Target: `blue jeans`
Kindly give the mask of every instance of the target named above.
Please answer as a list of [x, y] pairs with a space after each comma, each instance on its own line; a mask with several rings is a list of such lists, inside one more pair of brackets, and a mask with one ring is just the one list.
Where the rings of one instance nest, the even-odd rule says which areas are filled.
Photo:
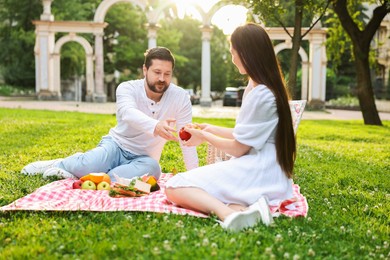
[[62, 160], [57, 167], [58, 167], [67, 171], [79, 178], [90, 173], [94, 173], [103, 172], [108, 173], [112, 181], [115, 181], [114, 173], [120, 177], [128, 178], [132, 178], [136, 176], [141, 176], [145, 174], [152, 175], [157, 179], [160, 177], [161, 171], [159, 163], [154, 159], [145, 155], [136, 155], [130, 152], [124, 150], [118, 146], [110, 136], [104, 136], [97, 147], [84, 153], [77, 153]]

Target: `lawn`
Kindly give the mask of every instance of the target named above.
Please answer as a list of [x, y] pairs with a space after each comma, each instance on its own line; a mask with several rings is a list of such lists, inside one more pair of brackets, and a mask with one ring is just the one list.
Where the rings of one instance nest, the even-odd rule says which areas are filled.
[[[239, 233], [227, 233], [214, 220], [187, 216], [137, 212], [0, 212], [0, 259], [195, 259], [385, 259], [389, 259], [390, 203], [390, 121], [384, 121], [384, 127], [362, 125], [363, 121], [315, 121], [303, 120], [298, 129], [298, 155], [295, 168], [295, 183], [300, 185], [302, 194], [308, 199], [309, 211], [307, 218], [296, 218], [278, 217], [271, 228], [260, 225]], [[115, 125], [115, 116], [67, 112], [38, 111], [15, 109], [0, 109], [0, 206], [4, 206], [50, 182], [39, 176], [25, 176], [19, 173], [23, 166], [33, 161], [59, 158], [95, 147], [101, 136], [107, 134], [109, 128]], [[164, 150], [161, 162], [163, 172], [170, 172], [176, 168], [179, 172], [185, 169], [177, 143], [168, 143]], [[234, 126], [234, 120], [194, 118], [195, 122], [208, 122], [226, 126]], [[198, 148], [201, 165], [205, 163], [205, 145]]]

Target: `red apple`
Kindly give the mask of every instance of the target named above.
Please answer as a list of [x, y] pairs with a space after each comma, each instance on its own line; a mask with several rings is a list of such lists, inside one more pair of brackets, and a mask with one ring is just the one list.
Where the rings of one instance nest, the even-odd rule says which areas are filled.
[[184, 130], [184, 128], [183, 126], [180, 130], [179, 135], [180, 139], [186, 141], [190, 139], [191, 138], [191, 134]]
[[83, 181], [81, 180], [77, 180], [73, 182], [72, 188], [75, 189], [81, 189], [82, 187]]

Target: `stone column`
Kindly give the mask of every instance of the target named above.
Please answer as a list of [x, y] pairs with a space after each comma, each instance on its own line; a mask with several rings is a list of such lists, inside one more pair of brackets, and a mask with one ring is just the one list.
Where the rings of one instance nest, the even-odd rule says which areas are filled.
[[212, 103], [212, 100], [210, 96], [211, 82], [211, 70], [210, 47], [210, 41], [212, 33], [212, 27], [208, 25], [205, 25], [201, 27], [202, 35], [202, 57], [201, 80], [201, 92], [200, 105], [203, 107], [210, 107]]
[[303, 100], [307, 100], [308, 96], [308, 77], [309, 65], [307, 61], [302, 61], [302, 76], [301, 81], [302, 79], [301, 90], [301, 99]]
[[146, 26], [146, 27], [148, 31], [148, 36], [147, 34], [148, 40], [148, 49], [152, 48], [157, 47], [157, 32], [160, 27], [159, 25], [155, 24], [151, 24], [147, 23]]
[[51, 2], [52, 4], [53, 0], [42, 0], [43, 6], [43, 10], [44, 8], [42, 15], [41, 13], [40, 19], [46, 21], [54, 21], [54, 17], [51, 13]]
[[324, 42], [321, 34], [315, 34], [314, 32], [309, 36], [310, 46], [310, 63], [309, 90], [308, 102], [310, 107], [317, 109], [323, 109], [325, 105], [326, 79], [326, 64], [324, 69], [323, 62], [326, 61], [326, 57], [324, 57], [325, 51], [324, 53], [323, 46]]
[[[38, 28], [36, 31], [36, 40], [34, 49], [35, 55], [35, 62], [36, 66], [35, 70], [36, 80], [36, 95], [39, 100], [56, 100], [60, 99], [60, 93], [54, 90], [54, 86], [53, 63], [53, 58], [52, 54], [54, 49], [55, 39], [54, 33], [50, 32], [46, 29]], [[49, 22], [54, 21], [54, 17], [51, 13], [51, 4], [54, 0], [42, 0], [43, 6], [43, 12], [39, 18], [43, 21], [47, 21]]]
[[60, 62], [60, 53], [54, 53], [52, 54], [53, 62], [53, 88], [54, 92], [58, 93], [59, 98], [61, 95], [61, 78], [60, 73], [61, 69]]
[[86, 102], [93, 102], [94, 81], [93, 70], [93, 54], [86, 54], [86, 98], [85, 96]]
[[93, 101], [96, 102], [100, 103], [104, 103], [107, 101], [107, 97], [104, 90], [104, 69], [103, 48], [103, 33], [96, 33], [95, 36], [95, 89], [93, 97]]
[[323, 35], [323, 40], [321, 46], [321, 68], [322, 73], [320, 74], [322, 75], [321, 82], [321, 86], [323, 86], [320, 93], [321, 97], [325, 105], [326, 99], [326, 82], [327, 64], [327, 59], [325, 43], [326, 39], [325, 40], [326, 35]]
[[36, 70], [36, 92], [38, 100], [56, 100], [60, 99], [60, 94], [54, 88], [54, 73], [53, 69], [54, 65], [53, 57], [54, 45], [54, 34], [47, 31], [39, 31], [35, 34], [37, 35], [35, 50]]

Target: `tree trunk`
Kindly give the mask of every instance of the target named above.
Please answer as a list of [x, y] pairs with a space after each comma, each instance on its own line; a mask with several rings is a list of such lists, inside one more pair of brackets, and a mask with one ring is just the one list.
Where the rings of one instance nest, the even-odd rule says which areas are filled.
[[347, 0], [334, 0], [333, 4], [334, 10], [338, 16], [341, 23], [344, 29], [350, 37], [353, 47], [357, 77], [357, 94], [365, 125], [382, 125], [378, 112], [376, 107], [369, 66], [369, 56], [370, 44], [383, 19], [389, 12], [388, 6], [388, 1], [385, 1], [379, 6], [374, 9], [372, 18], [371, 18], [362, 32], [359, 28], [350, 15], [347, 8]]
[[[357, 94], [359, 101], [360, 107], [364, 120], [364, 124], [369, 125], [383, 125], [380, 118], [376, 107], [370, 72], [368, 55], [362, 55], [356, 51], [354, 51], [357, 76]], [[359, 43], [353, 43], [354, 46]]]
[[288, 82], [288, 86], [290, 94], [293, 99], [297, 98], [296, 96], [297, 90], [296, 92], [297, 86], [297, 74], [299, 58], [299, 51], [301, 44], [301, 30], [302, 26], [303, 8], [303, 1], [301, 0], [295, 0], [295, 22], [293, 35], [292, 40], [292, 46], [290, 62], [289, 77]]

